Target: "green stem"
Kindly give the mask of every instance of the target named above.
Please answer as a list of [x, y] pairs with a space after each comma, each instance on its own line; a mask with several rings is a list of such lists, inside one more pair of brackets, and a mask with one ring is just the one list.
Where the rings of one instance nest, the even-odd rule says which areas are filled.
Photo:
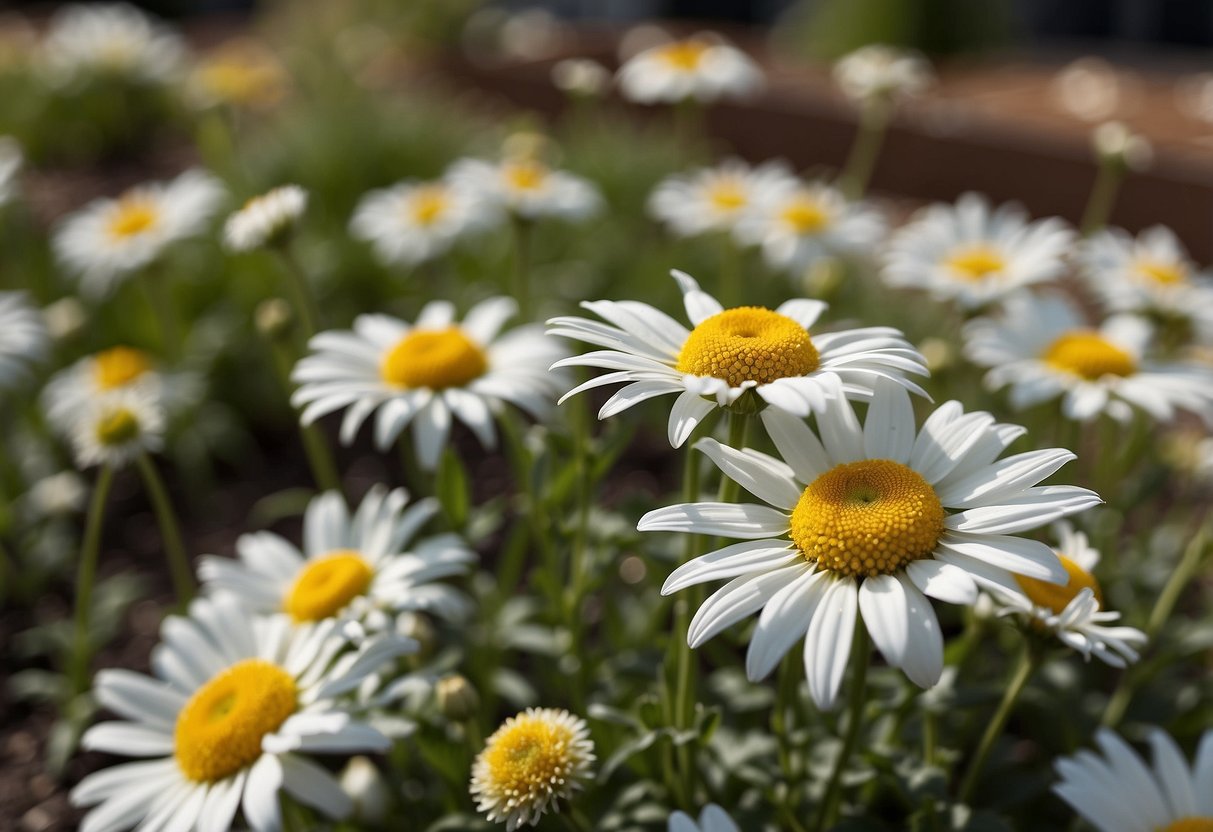
[[532, 313], [531, 306], [531, 280], [532, 234], [533, 224], [531, 220], [515, 216], [512, 220], [514, 243], [513, 293], [518, 306], [520, 320], [529, 321]]
[[[687, 730], [691, 724], [696, 696], [696, 668], [688, 638], [693, 605], [690, 597], [682, 597], [675, 604], [675, 616], [674, 635], [677, 640], [675, 667], [674, 724], [680, 730]], [[700, 453], [694, 449], [692, 441], [688, 440], [684, 447], [683, 498], [684, 503], [695, 503], [699, 497], [700, 475]], [[685, 797], [689, 801], [694, 789], [695, 781], [690, 749], [685, 743], [677, 749], [680, 770], [685, 781], [683, 788]], [[684, 563], [699, 555], [701, 542], [699, 535], [687, 535], [684, 545]]]
[[78, 567], [76, 585], [74, 642], [69, 673], [72, 694], [81, 693], [87, 685], [87, 674], [91, 651], [89, 635], [93, 587], [95, 582], [105, 504], [111, 487], [114, 470], [106, 463], [99, 472], [90, 503]]
[[166, 488], [150, 456], [146, 453], [140, 453], [135, 459], [146, 487], [159, 525], [178, 604], [183, 611], [194, 594], [194, 583], [188, 555], [183, 542], [178, 521]]
[[865, 194], [883, 143], [891, 117], [891, 102], [878, 98], [865, 103], [857, 128], [857, 132], [839, 180], [842, 191], [848, 199], [855, 200], [862, 198]]
[[295, 309], [303, 329], [305, 340], [311, 338], [318, 330], [318, 323], [320, 319], [319, 307], [302, 268], [292, 253], [288, 244], [284, 243], [274, 247], [282, 264]]
[[[321, 491], [341, 490], [341, 481], [331, 449], [317, 425], [313, 423], [306, 425], [299, 424], [300, 437], [313, 478]], [[291, 357], [285, 342], [281, 339], [271, 338], [271, 350], [274, 366], [283, 389], [288, 396], [292, 388], [290, 377]]]
[[849, 694], [847, 710], [848, 720], [842, 747], [837, 757], [822, 800], [820, 812], [815, 828], [816, 832], [822, 832], [831, 827], [837, 818], [839, 804], [841, 800], [841, 781], [847, 765], [854, 753], [861, 732], [866, 701], [866, 679], [869, 662], [870, 640], [865, 626], [861, 620], [856, 620], [851, 655], [853, 679]]
[[167, 281], [168, 277], [164, 273], [153, 274], [150, 267], [142, 271], [139, 278], [154, 319], [159, 329], [162, 353], [167, 363], [174, 364], [182, 357], [184, 344], [180, 323]]
[[1123, 165], [1112, 161], [1105, 160], [1100, 162], [1094, 183], [1082, 216], [1080, 229], [1083, 236], [1089, 236], [1107, 224], [1114, 206], [1125, 171]]

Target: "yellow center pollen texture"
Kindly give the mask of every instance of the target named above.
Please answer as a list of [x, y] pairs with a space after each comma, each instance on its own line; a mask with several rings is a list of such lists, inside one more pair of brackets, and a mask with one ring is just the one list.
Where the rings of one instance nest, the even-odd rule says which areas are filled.
[[1042, 356], [1044, 362], [1055, 368], [1090, 381], [1094, 381], [1109, 375], [1121, 377], [1132, 375], [1136, 370], [1135, 361], [1130, 354], [1093, 331], [1077, 330], [1063, 334], [1048, 346]]
[[746, 189], [741, 182], [729, 176], [712, 184], [709, 189], [709, 200], [716, 209], [725, 212], [734, 212], [744, 207], [747, 203]]
[[119, 346], [97, 353], [94, 357], [94, 379], [98, 387], [104, 390], [110, 390], [125, 386], [136, 380], [151, 369], [151, 363], [146, 353], [140, 350], [128, 347]]
[[120, 238], [132, 237], [148, 231], [157, 223], [158, 212], [155, 204], [144, 196], [123, 196], [118, 202], [108, 224], [109, 230], [112, 236]]
[[260, 757], [262, 737], [278, 729], [297, 708], [297, 690], [293, 678], [279, 666], [262, 660], [248, 659], [232, 665], [212, 678], [195, 692], [178, 715], [174, 736], [176, 761], [185, 777], [194, 782], [213, 782], [229, 777], [255, 762]]
[[977, 281], [984, 279], [995, 273], [1003, 270], [1006, 266], [1006, 262], [1001, 253], [989, 246], [978, 245], [961, 249], [952, 254], [946, 261], [946, 265], [965, 279]]
[[679, 372], [722, 379], [734, 388], [749, 380], [765, 385], [779, 378], [802, 376], [815, 371], [819, 365], [819, 355], [806, 329], [789, 317], [761, 307], [741, 307], [723, 311], [706, 319], [693, 329], [680, 351], [676, 367]]
[[1173, 285], [1185, 282], [1188, 276], [1188, 270], [1182, 263], [1155, 261], [1141, 261], [1136, 264], [1136, 271], [1148, 280], [1163, 285]]
[[1158, 827], [1156, 832], [1213, 832], [1213, 818], [1205, 817], [1188, 817], [1173, 821], [1165, 826]]
[[488, 368], [488, 359], [483, 349], [471, 340], [457, 326], [439, 330], [414, 330], [401, 339], [386, 355], [381, 364], [381, 377], [389, 384], [403, 388], [427, 388], [436, 390], [462, 386], [484, 374]]
[[1094, 575], [1084, 569], [1069, 557], [1058, 553], [1060, 560], [1068, 576], [1066, 585], [1053, 584], [1038, 579], [1017, 575], [1015, 579], [1030, 601], [1037, 606], [1049, 609], [1056, 614], [1062, 613], [1068, 604], [1084, 589], [1091, 588], [1097, 601], [1102, 605], [1102, 595], [1100, 587]]
[[430, 226], [439, 220], [446, 211], [449, 204], [449, 198], [446, 188], [439, 185], [421, 186], [414, 192], [409, 202], [409, 211], [414, 222], [421, 226]]
[[825, 208], [818, 202], [810, 197], [802, 195], [795, 198], [787, 203], [781, 213], [781, 217], [797, 234], [808, 234], [819, 231], [827, 225], [829, 220], [829, 215]]
[[671, 43], [661, 48], [658, 56], [669, 66], [682, 71], [695, 71], [699, 66], [704, 56], [710, 48], [710, 44], [704, 41], [691, 39]]
[[511, 187], [519, 190], [532, 191], [541, 187], [548, 176], [548, 168], [538, 161], [523, 159], [506, 163], [504, 170], [504, 176]]
[[820, 567], [848, 576], [873, 576], [892, 573], [913, 561], [931, 555], [944, 529], [944, 510], [932, 487], [913, 469], [891, 460], [877, 459], [840, 464], [819, 476], [804, 491], [791, 516], [791, 538], [808, 561], [816, 561]]
[[140, 426], [138, 419], [132, 411], [126, 408], [119, 408], [102, 416], [97, 422], [95, 428], [95, 435], [98, 442], [105, 446], [114, 446], [131, 442], [139, 436]]
[[538, 718], [525, 716], [517, 717], [512, 724], [504, 726], [490, 739], [484, 755], [489, 774], [488, 780], [496, 793], [522, 802], [547, 794], [560, 786], [574, 771], [576, 762], [572, 749], [574, 734], [567, 728]]
[[365, 593], [373, 577], [373, 571], [359, 553], [351, 550], [338, 550], [309, 561], [286, 594], [283, 600], [283, 609], [298, 622], [321, 620], [335, 615], [355, 598]]

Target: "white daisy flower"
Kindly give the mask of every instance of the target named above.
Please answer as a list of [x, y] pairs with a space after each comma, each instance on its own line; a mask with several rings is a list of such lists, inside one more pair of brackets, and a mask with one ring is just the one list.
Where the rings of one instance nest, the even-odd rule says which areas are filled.
[[1071, 757], [1059, 759], [1054, 766], [1062, 780], [1052, 790], [1100, 832], [1208, 832], [1213, 829], [1213, 731], [1206, 731], [1199, 742], [1194, 764], [1189, 766], [1176, 742], [1161, 729], [1153, 729], [1148, 736], [1153, 753], [1153, 767], [1148, 767], [1142, 758], [1120, 737], [1108, 729], [1101, 729], [1095, 736], [1103, 755], [1084, 750]]
[[1011, 203], [993, 209], [983, 196], [971, 193], [961, 196], [954, 206], [939, 204], [926, 207], [891, 238], [882, 277], [891, 286], [925, 288], [937, 299], [955, 301], [968, 310], [1003, 298], [1010, 293], [1024, 287], [1057, 279], [1065, 269], [1064, 257], [1074, 242], [1073, 232], [1058, 218], [1029, 222], [1021, 208]]
[[553, 367], [586, 366], [613, 370], [571, 389], [560, 401], [583, 391], [608, 384], [627, 382], [598, 412], [603, 420], [652, 397], [679, 392], [670, 414], [667, 434], [673, 447], [680, 447], [714, 407], [729, 407], [750, 390], [768, 406], [802, 417], [825, 407], [825, 400], [837, 385], [850, 398], [869, 399], [877, 379], [888, 378], [921, 396], [927, 395], [903, 373], [926, 375], [924, 360], [896, 329], [873, 327], [810, 335], [810, 329], [828, 306], [822, 301], [799, 299], [787, 301], [774, 310], [757, 307], [739, 307], [726, 310], [687, 274], [675, 270], [672, 274], [680, 285], [691, 330], [650, 305], [632, 301], [583, 302], [583, 307], [609, 322], [605, 324], [576, 316], [550, 319], [548, 333], [607, 348], [563, 359]]
[[13, 138], [9, 136], [0, 136], [0, 206], [7, 204], [15, 198], [18, 192], [19, 184], [18, 179], [24, 160], [23, 152], [19, 143]]
[[1119, 612], [1104, 611], [1101, 587], [1092, 572], [1100, 558], [1098, 551], [1091, 547], [1084, 532], [1075, 530], [1069, 522], [1061, 521], [1053, 527], [1059, 545], [1055, 549], [1067, 573], [1068, 583], [1060, 585], [1022, 576], [1015, 578], [1023, 594], [998, 595], [1000, 614], [1023, 616], [1039, 629], [1053, 634], [1067, 646], [1079, 652], [1088, 660], [1093, 655], [1111, 666], [1121, 668], [1140, 659], [1136, 649], [1146, 642], [1146, 633], [1128, 626], [1106, 626], [1120, 618]]
[[350, 224], [351, 236], [370, 243], [377, 258], [385, 265], [411, 266], [434, 258], [447, 252], [460, 237], [493, 225], [500, 217], [492, 204], [464, 186], [443, 179], [426, 182], [407, 180], [386, 189], [371, 191], [360, 200]]
[[1165, 226], [1154, 226], [1143, 231], [1135, 238], [1122, 229], [1103, 230], [1084, 242], [1080, 250], [1079, 258], [1086, 283], [1107, 310], [1114, 312], [1138, 312], [1159, 313], [1165, 319], [1179, 319], [1188, 323], [1197, 341], [1213, 344], [1213, 279], [1200, 272], [1175, 234]]
[[85, 468], [97, 465], [124, 467], [142, 453], [158, 451], [163, 444], [164, 416], [162, 408], [158, 401], [146, 391], [137, 389], [126, 389], [86, 403], [71, 425], [71, 438], [78, 467]]
[[74, 4], [63, 7], [54, 15], [42, 43], [41, 65], [51, 81], [62, 86], [86, 81], [98, 76], [112, 76], [152, 84], [168, 84], [179, 74], [186, 56], [186, 46], [178, 33], [127, 2], [106, 4]]
[[473, 764], [470, 792], [477, 802], [477, 810], [486, 814], [488, 821], [504, 821], [509, 832], [525, 825], [535, 826], [548, 810], [559, 812], [558, 801], [570, 799], [592, 775], [590, 768], [595, 759], [594, 748], [585, 721], [562, 709], [529, 708], [524, 712], [508, 719], [492, 734]]
[[565, 380], [548, 372], [548, 367], [564, 354], [534, 325], [520, 326], [499, 337], [503, 325], [517, 310], [511, 298], [497, 297], [483, 301], [472, 308], [462, 323], [454, 322], [454, 306], [446, 301], [428, 302], [412, 325], [388, 315], [361, 315], [355, 320], [353, 331], [331, 331], [318, 334], [309, 341], [312, 353], [297, 364], [291, 378], [300, 385], [291, 402], [304, 409], [301, 418], [305, 425], [329, 413], [346, 408], [340, 435], [342, 443], [349, 444], [366, 418], [376, 411], [375, 440], [380, 449], [390, 446], [411, 423], [418, 460], [425, 469], [434, 469], [449, 435], [452, 415], [468, 426], [485, 447], [495, 447], [494, 413], [505, 403], [513, 404], [539, 420], [545, 417]]
[[1111, 317], [1097, 329], [1090, 327], [1076, 309], [1062, 298], [1018, 296], [1007, 301], [1002, 317], [974, 319], [965, 329], [965, 353], [973, 363], [991, 368], [984, 379], [988, 388], [996, 390], [1009, 386], [1012, 407], [1022, 409], [1060, 397], [1065, 417], [1086, 422], [1104, 413], [1120, 421], [1130, 420], [1138, 408], [1160, 423], [1174, 419], [1177, 410], [1188, 410], [1210, 421], [1210, 407], [1213, 403], [1213, 370], [1196, 364], [1155, 362], [1147, 354], [1153, 330], [1144, 319], [1124, 315]]
[[880, 213], [861, 203], [850, 203], [840, 191], [820, 182], [805, 183], [790, 177], [765, 182], [758, 188], [749, 210], [743, 212], [737, 224], [737, 236], [747, 242], [760, 245], [766, 260], [773, 268], [802, 272], [819, 259], [834, 256], [855, 256], [875, 250], [885, 234], [885, 223]]
[[256, 617], [233, 599], [199, 599], [191, 604], [189, 617], [169, 616], [161, 626], [161, 642], [151, 654], [153, 677], [119, 669], [100, 671], [93, 692], [99, 703], [124, 719], [95, 725], [82, 738], [85, 749], [147, 759], [112, 767], [87, 776], [71, 793], [75, 806], [96, 806], [80, 826], [86, 832], [129, 829], [229, 830], [240, 810], [245, 824], [257, 832], [281, 829], [279, 791], [335, 819], [347, 816], [353, 805], [334, 777], [309, 758], [312, 754], [383, 752], [391, 745], [386, 737], [352, 716], [337, 700], [390, 660], [415, 648], [414, 642], [392, 636], [369, 641], [355, 652], [347, 650], [336, 620], [296, 629], [286, 616]]
[[676, 103], [689, 99], [707, 103], [726, 98], [743, 98], [756, 92], [764, 86], [763, 73], [755, 62], [743, 52], [712, 33], [699, 33], [688, 39], [668, 41], [645, 49], [624, 62], [617, 74], [617, 82], [624, 99], [645, 104]]
[[922, 94], [935, 82], [934, 73], [929, 62], [920, 54], [914, 51], [882, 44], [869, 44], [845, 55], [834, 64], [833, 73], [835, 81], [846, 97], [859, 104], [874, 100], [893, 101]]
[[649, 214], [668, 228], [675, 236], [685, 237], [714, 232], [733, 232], [736, 236], [740, 221], [753, 209], [759, 196], [795, 186], [796, 180], [784, 162], [770, 161], [753, 168], [739, 159], [727, 159], [716, 166], [670, 176], [658, 183], [648, 201]]
[[43, 316], [30, 302], [26, 293], [18, 291], [0, 292], [0, 391], [11, 389], [28, 377], [31, 371], [31, 366], [45, 359], [49, 350], [50, 340]]
[[493, 162], [477, 159], [463, 159], [456, 162], [449, 172], [449, 179], [492, 206], [502, 209], [523, 220], [551, 218], [573, 221], [585, 220], [601, 211], [605, 204], [598, 188], [588, 180], [566, 171], [552, 169], [541, 161], [530, 157], [516, 157]]
[[66, 268], [78, 276], [82, 293], [97, 297], [105, 296], [123, 279], [152, 262], [173, 242], [200, 234], [224, 197], [224, 187], [211, 174], [198, 170], [189, 170], [167, 183], [148, 183], [132, 188], [117, 198], [100, 198], [68, 217], [54, 235], [54, 247], [57, 257]]
[[465, 573], [476, 556], [456, 534], [438, 534], [410, 544], [414, 535], [438, 512], [439, 504], [430, 498], [407, 507], [408, 492], [375, 486], [368, 493], [352, 516], [338, 492], [327, 492], [311, 500], [305, 513], [302, 550], [277, 534], [266, 532], [241, 535], [236, 544], [238, 560], [208, 555], [201, 560], [198, 574], [209, 592], [231, 594], [255, 612], [288, 614], [295, 622], [310, 622], [333, 618], [364, 622], [377, 614], [393, 621], [397, 612], [424, 611], [455, 619], [467, 612], [470, 601], [455, 588], [436, 583], [437, 579]]
[[740, 832], [739, 827], [727, 814], [722, 808], [714, 804], [710, 804], [701, 811], [697, 822], [684, 812], [678, 811], [672, 813], [668, 821], [668, 832]]
[[1076, 455], [1058, 448], [1027, 452], [996, 460], [1008, 444], [1024, 432], [1019, 426], [998, 424], [988, 412], [964, 413], [958, 401], [941, 406], [916, 430], [909, 393], [891, 381], [879, 379], [863, 426], [839, 389], [816, 416], [821, 441], [802, 420], [772, 407], [760, 416], [783, 460], [754, 450], [734, 450], [708, 438], [695, 444], [729, 477], [769, 505], [710, 503], [676, 505], [648, 512], [637, 525], [641, 531], [673, 531], [739, 538], [745, 540], [684, 563], [668, 577], [661, 592], [670, 594], [696, 584], [728, 578], [730, 582], [707, 599], [692, 620], [687, 641], [694, 648], [746, 616], [761, 611], [747, 656], [746, 671], [751, 681], [765, 678], [797, 639], [804, 637], [804, 660], [810, 692], [821, 709], [833, 707], [851, 649], [857, 613], [886, 661], [923, 688], [936, 684], [943, 669], [943, 638], [928, 597], [952, 603], [974, 604], [979, 584], [1019, 592], [1015, 574], [1060, 583], [1067, 575], [1051, 547], [1016, 535], [1101, 502], [1092, 491], [1070, 486], [1036, 486]]
[[163, 376], [155, 369], [151, 356], [144, 351], [126, 346], [116, 346], [83, 358], [51, 378], [42, 394], [48, 419], [52, 427], [62, 432], [69, 432], [90, 402], [123, 391], [140, 391], [153, 400], [159, 400], [163, 387]]
[[246, 252], [274, 243], [293, 228], [305, 211], [308, 203], [308, 191], [297, 185], [286, 185], [278, 187], [251, 199], [238, 211], [230, 215], [224, 226], [224, 241], [227, 248], [235, 252]]

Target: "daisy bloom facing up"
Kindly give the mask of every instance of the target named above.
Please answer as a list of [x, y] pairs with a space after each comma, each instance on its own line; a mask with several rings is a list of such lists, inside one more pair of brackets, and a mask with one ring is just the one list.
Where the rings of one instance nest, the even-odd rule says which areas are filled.
[[535, 826], [548, 810], [559, 812], [558, 801], [570, 799], [591, 776], [590, 765], [595, 761], [594, 746], [584, 721], [564, 710], [547, 708], [531, 708], [508, 719], [492, 734], [474, 763], [470, 790], [480, 812], [485, 813], [489, 821], [505, 822], [508, 832], [526, 825]]
[[517, 406], [538, 420], [545, 417], [565, 380], [547, 368], [564, 354], [532, 324], [498, 335], [503, 325], [517, 311], [514, 300], [497, 296], [473, 306], [461, 324], [454, 321], [454, 305], [444, 301], [428, 302], [412, 325], [388, 315], [359, 315], [352, 331], [325, 331], [310, 339], [311, 353], [297, 364], [291, 377], [300, 386], [291, 401], [304, 409], [301, 418], [305, 425], [331, 412], [346, 409], [341, 429], [341, 441], [348, 445], [371, 413], [377, 413], [374, 434], [378, 447], [387, 448], [412, 423], [418, 461], [427, 471], [435, 468], [448, 437], [453, 415], [469, 427], [485, 447], [495, 447], [494, 413], [506, 402]]
[[438, 504], [430, 498], [407, 507], [407, 491], [373, 486], [352, 516], [339, 492], [326, 492], [311, 501], [305, 513], [302, 550], [272, 531], [241, 535], [236, 544], [238, 560], [207, 555], [200, 563], [198, 574], [209, 592], [233, 595], [255, 612], [288, 614], [297, 624], [335, 618], [371, 623], [373, 629], [384, 629], [399, 611], [424, 611], [455, 619], [465, 612], [470, 602], [457, 590], [434, 581], [465, 572], [476, 557], [455, 534], [439, 534], [409, 545], [414, 535], [438, 512]]
[[292, 230], [305, 211], [308, 203], [308, 192], [298, 185], [286, 185], [278, 187], [251, 199], [238, 211], [229, 216], [224, 226], [224, 242], [229, 251], [246, 252], [276, 243]]
[[882, 44], [872, 44], [860, 48], [839, 59], [833, 69], [834, 80], [847, 98], [858, 104], [874, 102], [892, 102], [922, 94], [934, 83], [934, 74], [929, 62], [919, 53]]
[[791, 188], [797, 182], [783, 162], [767, 162], [754, 168], [739, 159], [728, 159], [716, 166], [668, 177], [659, 183], [648, 199], [649, 214], [662, 223], [676, 236], [687, 237], [713, 232], [732, 232], [745, 242], [737, 233], [740, 221], [753, 209], [759, 196]]
[[530, 221], [549, 218], [571, 221], [582, 221], [600, 212], [603, 206], [603, 199], [596, 186], [584, 178], [565, 171], [553, 169], [543, 162], [529, 155], [518, 155], [496, 162], [474, 159], [463, 159], [453, 165], [449, 174], [451, 181], [461, 186], [481, 200], [522, 220]]
[[769, 505], [713, 503], [675, 505], [647, 513], [637, 527], [642, 531], [672, 531], [740, 538], [744, 540], [685, 563], [671, 574], [661, 590], [666, 595], [703, 582], [731, 579], [702, 605], [689, 626], [688, 643], [694, 648], [746, 616], [760, 612], [746, 660], [747, 676], [756, 681], [767, 676], [796, 641], [804, 637], [804, 660], [810, 692], [821, 709], [832, 709], [851, 650], [857, 614], [884, 658], [922, 688], [937, 683], [943, 669], [943, 640], [929, 597], [952, 603], [973, 604], [980, 584], [1019, 593], [1016, 575], [1060, 583], [1067, 575], [1054, 551], [1044, 544], [1016, 535], [1101, 502], [1094, 492], [1071, 486], [1036, 486], [1075, 456], [1062, 448], [1033, 451], [996, 459], [1024, 429], [997, 423], [988, 412], [964, 413], [957, 401], [944, 404], [917, 430], [909, 394], [900, 385], [880, 378], [863, 426], [839, 389], [816, 416], [820, 440], [802, 420], [772, 407], [760, 416], [783, 460], [754, 450], [737, 450], [705, 438], [695, 444], [729, 477]]
[[724, 98], [742, 98], [760, 90], [764, 83], [763, 75], [756, 63], [743, 52], [711, 33], [701, 33], [687, 39], [671, 41], [650, 47], [627, 59], [618, 71], [617, 82], [624, 98], [642, 104], [677, 103], [689, 99], [705, 103]]
[[925, 289], [936, 299], [953, 301], [968, 310], [999, 300], [1019, 289], [1059, 278], [1065, 269], [1064, 257], [1074, 241], [1073, 232], [1058, 218], [1029, 222], [1020, 208], [1010, 203], [993, 209], [984, 197], [972, 193], [963, 195], [955, 205], [933, 205], [918, 211], [914, 220], [893, 234], [882, 275], [889, 286]]
[[669, 418], [668, 435], [672, 445], [679, 448], [714, 407], [730, 407], [751, 389], [763, 405], [802, 417], [825, 407], [827, 397], [837, 391], [854, 398], [869, 399], [879, 378], [889, 379], [924, 397], [925, 393], [903, 374], [927, 375], [923, 359], [895, 329], [877, 327], [811, 335], [809, 330], [828, 306], [819, 300], [790, 300], [773, 310], [757, 307], [725, 309], [684, 272], [672, 272], [681, 287], [687, 315], [694, 327], [690, 330], [661, 311], [640, 302], [588, 301], [581, 305], [609, 323], [577, 317], [560, 317], [549, 320], [549, 334], [583, 341], [605, 349], [563, 359], [553, 366], [595, 366], [612, 371], [571, 389], [561, 400], [594, 387], [627, 382], [598, 412], [602, 420], [655, 396], [678, 393]]
[[1136, 650], [1146, 642], [1146, 635], [1139, 630], [1125, 626], [1105, 626], [1121, 618], [1119, 613], [1103, 610], [1103, 600], [1099, 582], [1091, 572], [1099, 561], [1099, 553], [1090, 546], [1086, 535], [1063, 521], [1055, 525], [1055, 534], [1059, 544], [1056, 551], [1068, 576], [1068, 583], [1059, 585], [1021, 576], [1015, 578], [1023, 594], [998, 595], [1003, 614], [1022, 616], [1038, 629], [1053, 634], [1067, 646], [1079, 652], [1088, 660], [1093, 655], [1111, 666], [1122, 668], [1140, 658]]
[[203, 171], [189, 170], [170, 182], [144, 184], [131, 189], [117, 198], [99, 198], [66, 219], [56, 233], [53, 242], [57, 257], [66, 268], [78, 276], [82, 293], [100, 298], [114, 289], [120, 281], [151, 263], [172, 243], [200, 234], [224, 197], [224, 189], [217, 179]]
[[1054, 767], [1062, 780], [1052, 790], [1100, 832], [1206, 832], [1213, 829], [1213, 732], [1205, 732], [1199, 743], [1194, 765], [1188, 765], [1179, 746], [1168, 734], [1157, 728], [1150, 731], [1149, 740], [1153, 753], [1153, 766], [1149, 767], [1125, 741], [1108, 729], [1100, 729], [1095, 738], [1103, 755], [1088, 750], [1057, 761]]
[[337, 700], [393, 659], [414, 649], [414, 642], [392, 636], [369, 641], [356, 652], [346, 650], [335, 620], [296, 630], [286, 616], [257, 618], [234, 600], [200, 599], [191, 604], [189, 617], [169, 616], [161, 626], [161, 642], [151, 655], [152, 677], [125, 670], [103, 670], [97, 676], [93, 692], [99, 703], [124, 719], [95, 725], [82, 737], [83, 748], [146, 759], [105, 769], [85, 778], [71, 793], [76, 806], [100, 805], [85, 818], [83, 830], [124, 830], [142, 824], [139, 828], [229, 830], [240, 810], [245, 824], [257, 832], [281, 829], [279, 791], [335, 819], [348, 815], [353, 805], [334, 777], [308, 757], [313, 754], [346, 754], [387, 751], [391, 742], [376, 730], [354, 718]]
[[42, 42], [42, 65], [51, 80], [61, 86], [81, 82], [100, 76], [110, 76], [151, 84], [166, 84], [176, 77], [184, 61], [186, 50], [183, 40], [176, 32], [128, 3], [76, 4], [65, 6], [56, 13]]
[[467, 188], [445, 180], [426, 182], [407, 180], [389, 188], [369, 192], [360, 200], [350, 224], [350, 233], [356, 238], [370, 243], [378, 260], [385, 265], [411, 266], [434, 258], [447, 252], [458, 239], [495, 223], [500, 215], [489, 203]]
[[1196, 364], [1154, 362], [1147, 355], [1153, 329], [1142, 319], [1126, 315], [1109, 318], [1098, 329], [1091, 327], [1067, 301], [1055, 296], [1036, 298], [1021, 296], [1008, 300], [1001, 319], [976, 318], [965, 328], [965, 354], [976, 364], [991, 368], [984, 381], [993, 390], [1009, 387], [1010, 404], [1018, 410], [1061, 397], [1062, 413], [1071, 420], [1088, 421], [1103, 413], [1119, 421], [1129, 421], [1137, 408], [1159, 422], [1171, 421], [1179, 410], [1189, 410], [1213, 424], [1209, 409], [1213, 402], [1213, 370]]
[[97, 465], [106, 465], [117, 468], [127, 465], [142, 453], [158, 451], [163, 443], [164, 419], [162, 407], [153, 395], [146, 390], [128, 389], [87, 402], [71, 424], [71, 437], [78, 467], [85, 468]]
[[739, 826], [716, 804], [710, 804], [701, 811], [697, 824], [690, 816], [678, 810], [670, 816], [668, 823], [668, 832], [740, 832]]
[[43, 315], [30, 303], [26, 292], [0, 292], [0, 391], [11, 389], [30, 375], [31, 366], [45, 358], [48, 352], [50, 339]]

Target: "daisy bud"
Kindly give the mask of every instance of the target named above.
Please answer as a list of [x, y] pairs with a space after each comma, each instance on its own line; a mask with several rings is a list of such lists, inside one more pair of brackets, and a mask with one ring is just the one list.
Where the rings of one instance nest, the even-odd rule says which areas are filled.
[[479, 707], [479, 699], [476, 689], [464, 676], [457, 674], [450, 674], [438, 680], [435, 690], [439, 706], [444, 716], [453, 722], [466, 722], [475, 716]]
[[80, 333], [87, 321], [86, 311], [83, 305], [77, 298], [69, 296], [61, 299], [50, 304], [43, 309], [43, 315], [47, 331], [54, 340], [61, 341], [67, 340]]
[[271, 298], [260, 303], [256, 308], [254, 317], [258, 331], [269, 340], [276, 341], [287, 337], [294, 326], [294, 315], [289, 303], [282, 298]]
[[1111, 121], [1100, 125], [1092, 132], [1092, 143], [1098, 162], [1129, 171], [1142, 171], [1149, 168], [1153, 159], [1153, 149], [1151, 143], [1143, 136], [1133, 133], [1124, 123]]
[[568, 59], [557, 62], [552, 69], [551, 76], [554, 86], [571, 96], [590, 98], [602, 95], [610, 85], [611, 75], [607, 69], [595, 61], [586, 59]]
[[351, 799], [354, 804], [353, 816], [360, 821], [373, 824], [381, 824], [387, 817], [391, 801], [390, 792], [382, 774], [369, 758], [360, 755], [351, 758], [341, 773], [339, 782], [342, 789]]

